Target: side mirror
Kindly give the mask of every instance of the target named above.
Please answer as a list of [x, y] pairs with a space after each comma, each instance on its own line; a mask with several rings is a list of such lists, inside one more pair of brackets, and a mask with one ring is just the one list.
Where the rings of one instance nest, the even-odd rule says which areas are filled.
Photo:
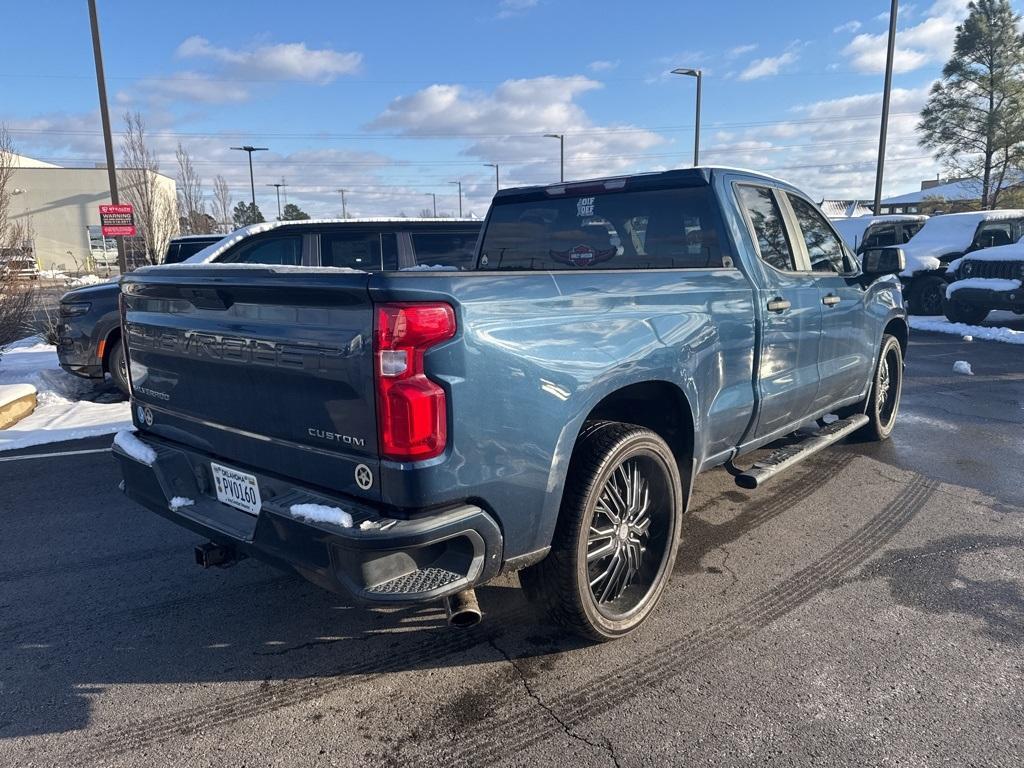
[[904, 271], [906, 267], [906, 258], [902, 248], [896, 247], [866, 249], [862, 256], [863, 273], [868, 276], [878, 276], [894, 274], [898, 274]]

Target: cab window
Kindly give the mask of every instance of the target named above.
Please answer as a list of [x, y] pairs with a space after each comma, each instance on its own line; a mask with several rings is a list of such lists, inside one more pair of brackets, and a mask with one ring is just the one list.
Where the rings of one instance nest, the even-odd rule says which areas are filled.
[[1013, 236], [1015, 228], [1013, 220], [1001, 220], [982, 223], [979, 228], [972, 246], [974, 250], [1012, 244], [1015, 240]]
[[390, 270], [397, 269], [398, 258], [396, 237], [393, 233], [363, 232], [326, 232], [321, 237], [321, 266], [346, 268], [367, 271]]
[[289, 265], [296, 266], [301, 265], [302, 243], [302, 235], [286, 235], [255, 239], [240, 245], [237, 249], [222, 260], [228, 263], [243, 263], [277, 265]]
[[739, 185], [736, 192], [753, 229], [760, 257], [766, 263], [778, 270], [791, 272], [796, 270], [793, 251], [786, 228], [782, 213], [775, 200], [771, 190], [765, 187], [746, 185]]
[[[842, 274], [848, 271], [846, 262], [844, 246], [838, 236], [812, 204], [800, 197], [788, 194], [788, 198], [791, 204], [805, 244], [812, 270], [816, 272], [824, 272]], [[892, 230], [894, 240], [896, 230]]]
[[887, 247], [897, 245], [897, 233], [895, 224], [887, 224], [876, 227], [872, 227], [862, 244], [862, 249]]

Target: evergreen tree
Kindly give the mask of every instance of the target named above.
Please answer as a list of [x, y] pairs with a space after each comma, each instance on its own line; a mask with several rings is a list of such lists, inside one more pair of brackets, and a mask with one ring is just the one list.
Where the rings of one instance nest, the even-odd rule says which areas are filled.
[[302, 210], [296, 205], [292, 203], [289, 203], [284, 206], [282, 214], [282, 220], [307, 220], [311, 218], [307, 213]]
[[233, 220], [235, 228], [237, 228], [251, 224], [260, 223], [264, 222], [265, 220], [257, 204], [240, 201], [235, 206], [233, 210]]
[[953, 55], [942, 71], [942, 79], [933, 86], [919, 124], [922, 145], [934, 151], [936, 156], [955, 176], [978, 179], [982, 186], [981, 207], [988, 209], [996, 207], [1007, 173], [1021, 167], [1024, 156], [1024, 40], [1018, 28], [1022, 17], [1014, 12], [1008, 0], [974, 0], [968, 4], [969, 15], [957, 28]]

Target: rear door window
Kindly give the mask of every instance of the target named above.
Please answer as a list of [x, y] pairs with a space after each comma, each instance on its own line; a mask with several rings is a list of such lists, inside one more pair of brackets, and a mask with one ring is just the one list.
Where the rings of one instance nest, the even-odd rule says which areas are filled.
[[[812, 270], [816, 272], [828, 272], [842, 274], [848, 271], [844, 250], [841, 240], [824, 218], [812, 204], [802, 198], [786, 193], [798, 223], [808, 254]], [[895, 230], [893, 230], [893, 241], [895, 238]]]
[[277, 265], [289, 265], [296, 266], [301, 265], [302, 243], [302, 235], [288, 235], [254, 239], [241, 245], [221, 261], [229, 263], [243, 263]]
[[895, 224], [889, 224], [873, 227], [865, 238], [863, 243], [862, 248], [879, 248], [897, 245], [897, 233]]
[[417, 266], [446, 266], [461, 269], [471, 269], [474, 261], [477, 234], [472, 234], [453, 232], [412, 232], [411, 237]]
[[321, 235], [321, 266], [337, 267], [369, 271], [377, 271], [383, 269], [381, 235], [377, 232], [327, 232]]
[[711, 190], [705, 187], [678, 189], [626, 191], [618, 190], [570, 194], [544, 199], [502, 203], [493, 206], [480, 250], [479, 268], [489, 270], [688, 269], [722, 267], [724, 263], [720, 220]]
[[750, 222], [757, 242], [760, 258], [767, 264], [780, 271], [796, 271], [793, 249], [786, 228], [784, 219], [772, 192], [769, 188], [749, 185], [738, 185], [737, 192], [740, 202]]

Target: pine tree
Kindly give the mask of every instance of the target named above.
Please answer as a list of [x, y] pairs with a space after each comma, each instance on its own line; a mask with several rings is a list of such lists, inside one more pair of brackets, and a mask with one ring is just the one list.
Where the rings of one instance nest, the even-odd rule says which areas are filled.
[[235, 206], [233, 212], [233, 221], [236, 228], [252, 224], [265, 222], [265, 220], [257, 204], [240, 201]]
[[300, 209], [298, 206], [292, 203], [289, 203], [284, 206], [281, 218], [286, 221], [293, 220], [306, 220], [310, 219], [309, 214]]
[[1007, 173], [1021, 167], [1024, 162], [1024, 40], [1018, 28], [1022, 17], [1014, 12], [1008, 0], [974, 0], [968, 5], [969, 15], [957, 28], [953, 55], [942, 71], [942, 79], [933, 86], [919, 124], [922, 145], [934, 151], [936, 157], [956, 176], [980, 180], [982, 187], [981, 206], [987, 209], [996, 208]]

